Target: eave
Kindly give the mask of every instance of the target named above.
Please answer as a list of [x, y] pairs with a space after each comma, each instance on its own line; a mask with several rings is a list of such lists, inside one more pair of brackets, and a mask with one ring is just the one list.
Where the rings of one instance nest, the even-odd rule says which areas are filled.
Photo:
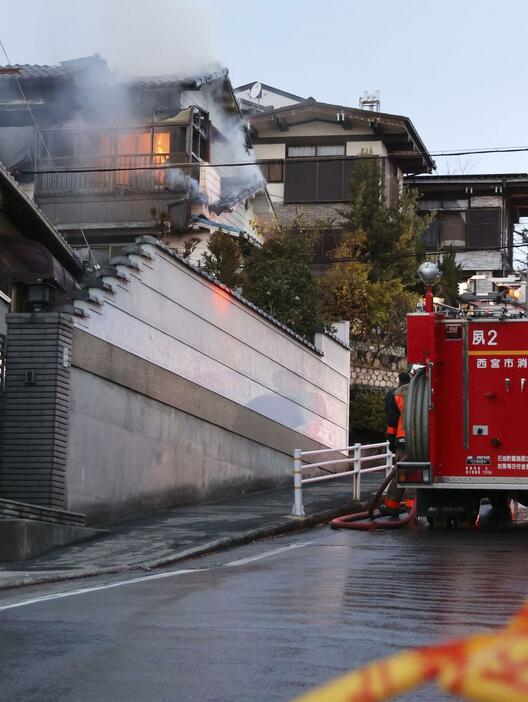
[[255, 142], [259, 142], [259, 135], [264, 131], [278, 130], [285, 132], [295, 125], [317, 121], [321, 121], [341, 126], [345, 132], [357, 127], [366, 127], [377, 136], [387, 149], [389, 155], [406, 173], [419, 173], [430, 172], [435, 168], [435, 164], [409, 118], [403, 116], [358, 109], [318, 102], [310, 99], [297, 105], [280, 108], [252, 116], [251, 121]]
[[83, 273], [83, 265], [69, 245], [34, 202], [20, 187], [15, 180], [4, 167], [0, 165], [0, 206], [7, 216], [19, 230], [23, 237], [42, 243], [73, 277], [79, 280]]

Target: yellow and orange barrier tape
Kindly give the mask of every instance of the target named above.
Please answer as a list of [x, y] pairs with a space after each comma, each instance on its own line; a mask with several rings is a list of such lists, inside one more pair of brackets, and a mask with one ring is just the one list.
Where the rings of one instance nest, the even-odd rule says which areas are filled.
[[475, 702], [528, 702], [528, 604], [526, 604], [514, 618], [503, 628], [493, 633], [473, 636], [439, 645], [404, 651], [353, 672], [298, 698], [293, 702], [380, 702], [391, 699], [434, 680], [443, 689], [463, 699]]

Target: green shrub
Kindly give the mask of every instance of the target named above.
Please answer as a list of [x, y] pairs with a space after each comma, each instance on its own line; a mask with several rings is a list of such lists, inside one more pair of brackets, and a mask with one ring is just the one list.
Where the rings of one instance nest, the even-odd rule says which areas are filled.
[[370, 391], [358, 388], [352, 388], [350, 399], [350, 430], [352, 436], [363, 431], [370, 432], [384, 436], [386, 428], [385, 401], [385, 392], [381, 391]]

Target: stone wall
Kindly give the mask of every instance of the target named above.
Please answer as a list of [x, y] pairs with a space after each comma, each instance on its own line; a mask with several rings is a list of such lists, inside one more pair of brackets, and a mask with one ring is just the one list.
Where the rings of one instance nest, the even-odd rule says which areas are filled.
[[304, 223], [309, 226], [315, 226], [323, 222], [331, 222], [333, 226], [340, 226], [345, 222], [344, 218], [339, 214], [338, 209], [345, 207], [344, 203], [335, 205], [313, 204], [274, 204], [274, 208], [280, 225], [286, 225], [290, 223], [297, 217], [301, 216]]
[[398, 374], [406, 370], [408, 366], [404, 350], [395, 349], [393, 353], [389, 354], [384, 354], [379, 358], [374, 358], [372, 352], [358, 346], [352, 349], [351, 360], [351, 387], [358, 387], [368, 389], [375, 389], [384, 390], [398, 386]]
[[398, 373], [401, 371], [384, 368], [375, 368], [364, 366], [355, 365], [351, 364], [351, 386], [378, 389], [389, 389], [398, 386]]

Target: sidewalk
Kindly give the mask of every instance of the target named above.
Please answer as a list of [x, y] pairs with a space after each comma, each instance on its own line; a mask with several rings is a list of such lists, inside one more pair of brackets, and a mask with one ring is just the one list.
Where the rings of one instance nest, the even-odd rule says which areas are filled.
[[[343, 514], [359, 511], [362, 503], [352, 500], [352, 481], [347, 478], [308, 485], [302, 490], [306, 517], [299, 520], [290, 516], [293, 499], [293, 486], [248, 495], [216, 503], [208, 503], [176, 508], [140, 518], [107, 526], [110, 531], [109, 535], [54, 551], [31, 560], [9, 563], [0, 563], [0, 589], [143, 569], [148, 570], [206, 553], [313, 526]], [[362, 481], [362, 502], [368, 499], [382, 481], [383, 473], [365, 475]]]

